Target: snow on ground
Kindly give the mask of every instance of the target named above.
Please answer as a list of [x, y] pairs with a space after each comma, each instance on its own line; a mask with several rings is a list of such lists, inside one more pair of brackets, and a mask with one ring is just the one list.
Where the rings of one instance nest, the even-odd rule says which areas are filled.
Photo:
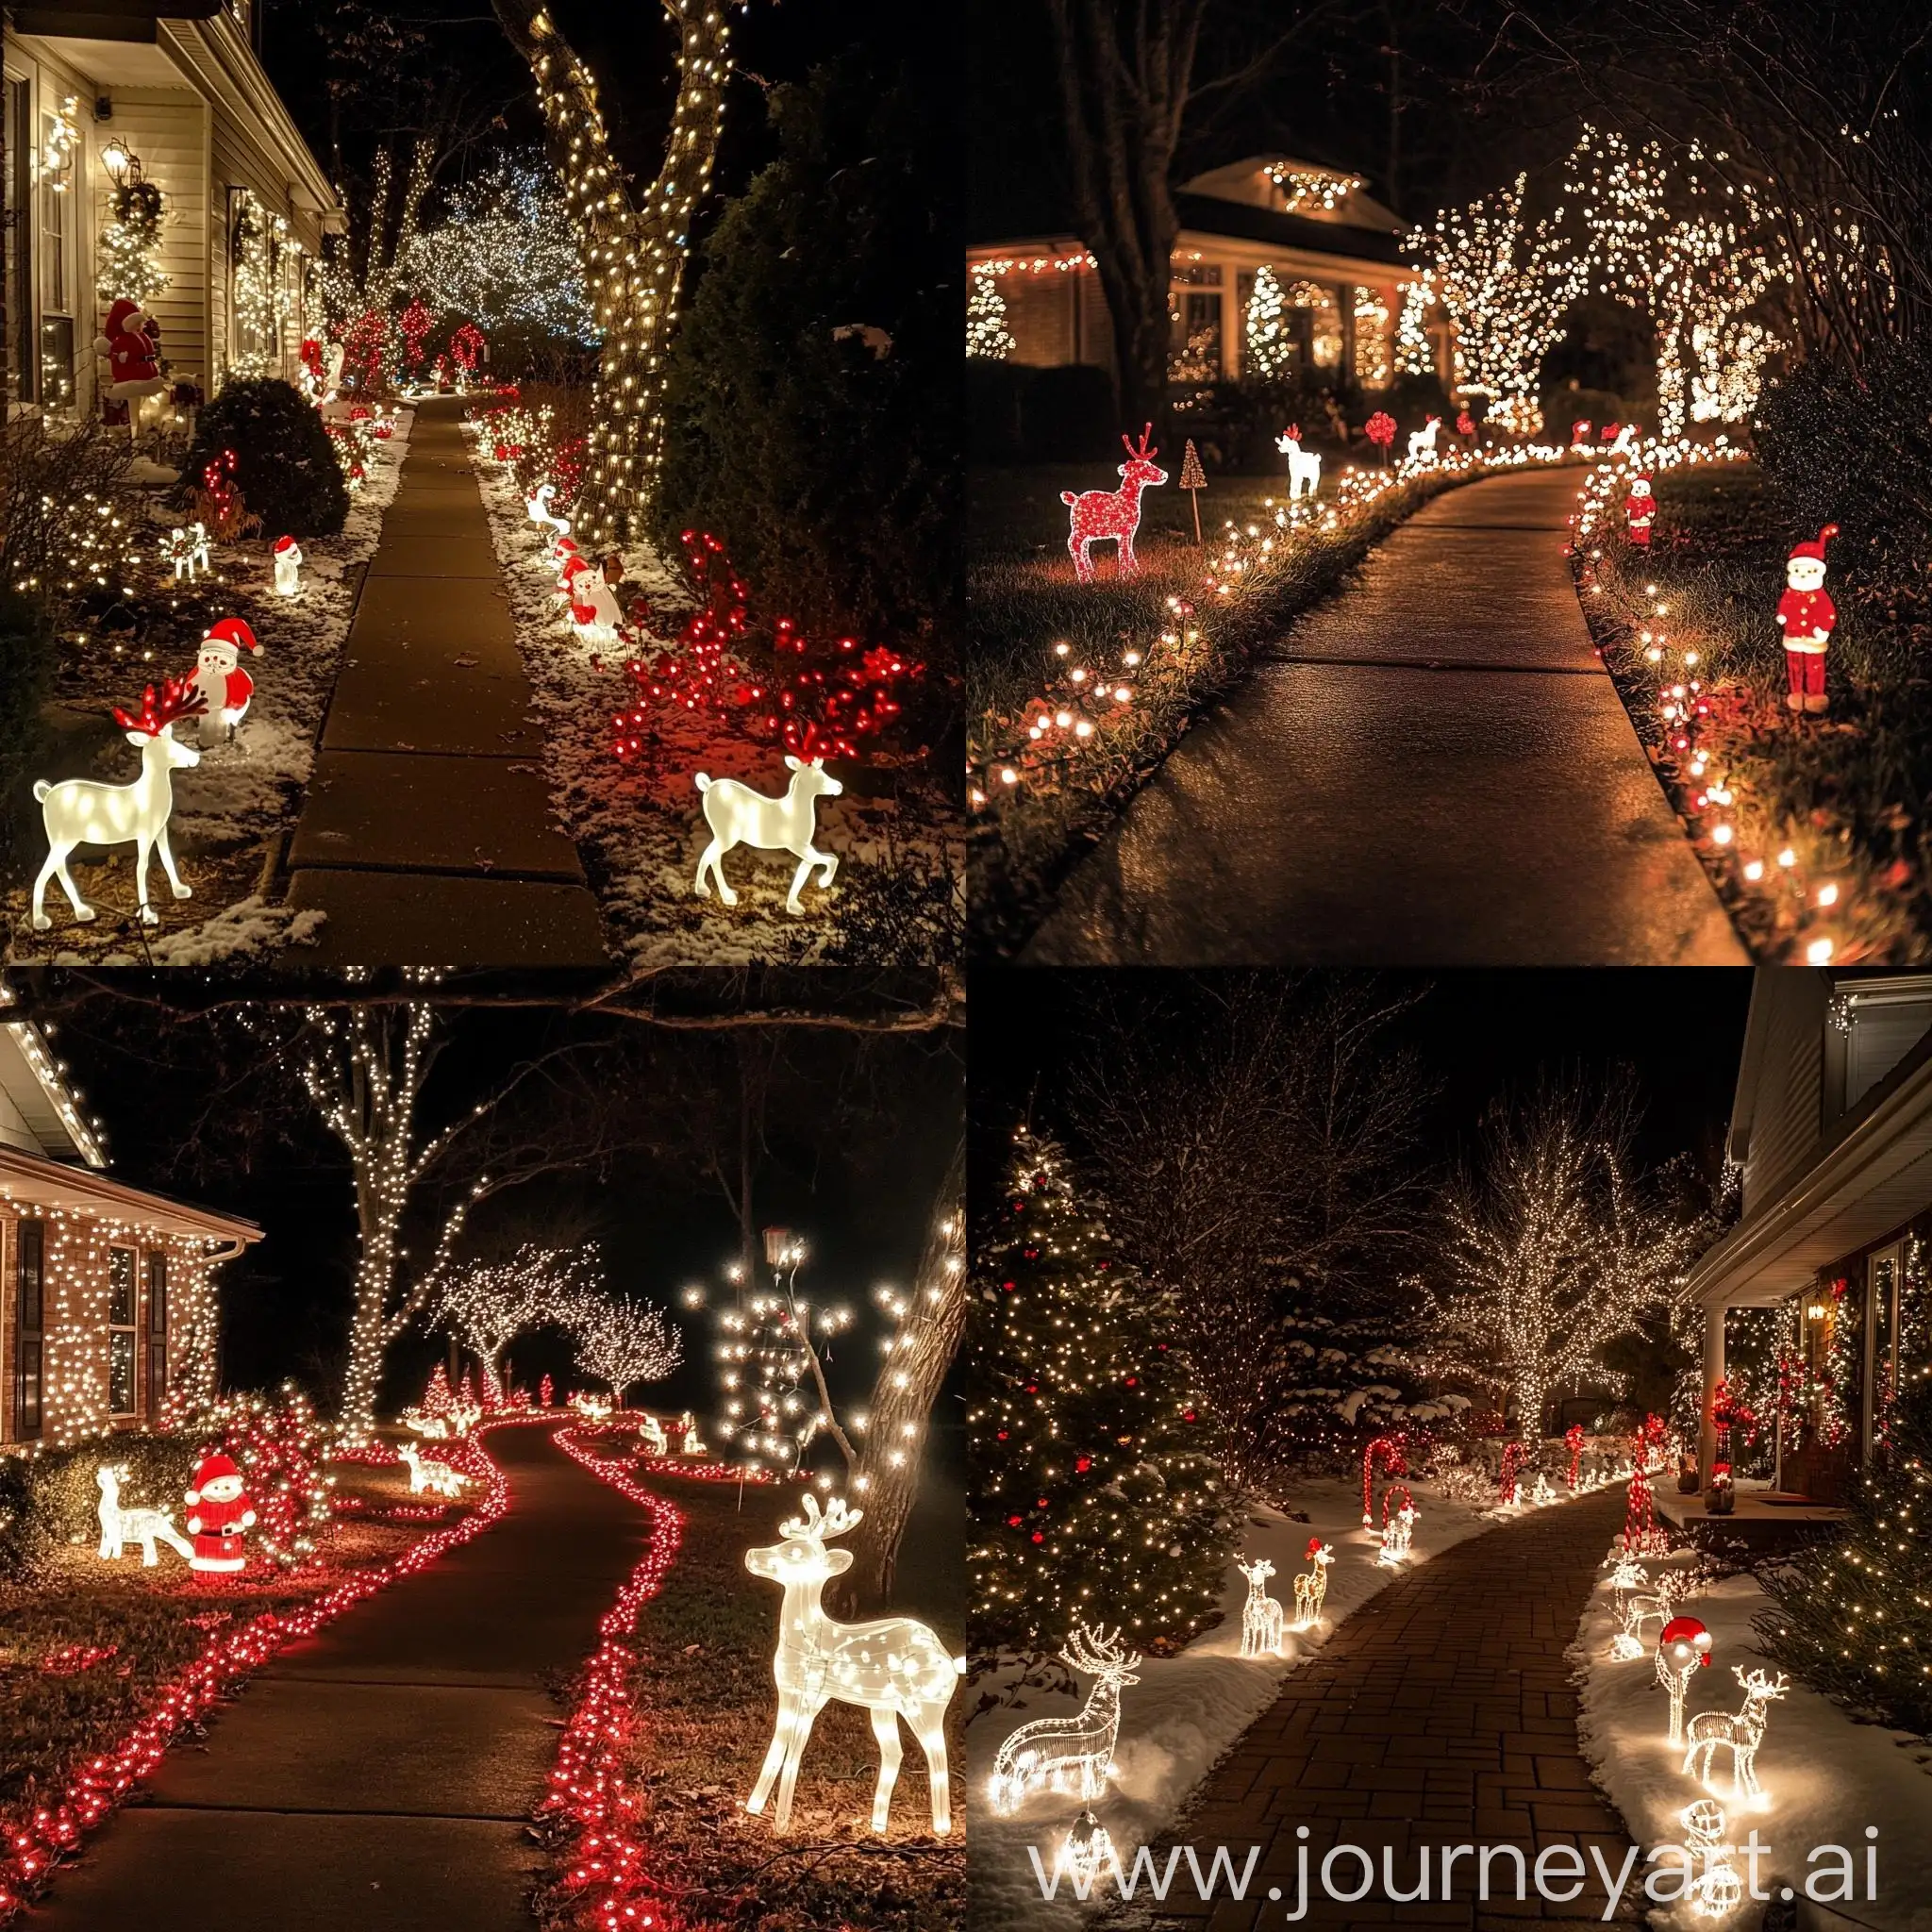
[[[636, 698], [623, 645], [601, 646], [580, 640], [559, 605], [547, 539], [530, 523], [511, 469], [482, 457], [470, 424], [473, 458], [545, 736], [547, 774], [553, 800], [598, 896], [609, 942], [635, 971], [688, 964], [931, 962], [936, 949], [949, 958], [963, 914], [964, 844], [958, 813], [920, 793], [896, 800], [860, 797], [858, 777], [846, 770], [844, 795], [819, 801], [817, 844], [841, 861], [829, 892], [810, 882], [801, 895], [805, 917], [789, 915], [783, 903], [796, 862], [787, 855], [758, 856], [742, 847], [724, 860], [726, 876], [741, 897], [736, 908], [696, 896], [692, 880], [707, 837], [693, 774], [738, 778], [769, 794], [783, 793], [789, 778], [780, 747], [759, 743], [722, 721], [666, 707], [660, 714], [656, 756], [622, 765], [612, 752], [612, 720]], [[654, 610], [679, 619], [691, 602], [687, 585], [647, 548], [626, 552], [626, 575], [643, 587]]]
[[[1682, 1810], [1702, 1796], [1714, 1795], [1726, 1811], [1729, 1842], [1742, 1845], [1754, 1826], [1770, 1852], [1759, 1863], [1759, 1889], [1774, 1898], [1787, 1884], [1796, 1891], [1800, 1926], [1878, 1928], [1878, 1932], [1932, 1932], [1932, 1742], [1878, 1725], [1857, 1723], [1837, 1705], [1791, 1681], [1783, 1698], [1771, 1703], [1756, 1764], [1763, 1808], [1745, 1809], [1733, 1801], [1727, 1752], [1718, 1752], [1710, 1794], [1682, 1772], [1683, 1752], [1667, 1744], [1668, 1701], [1654, 1674], [1653, 1655], [1624, 1662], [1609, 1657], [1617, 1626], [1607, 1568], [1581, 1621], [1571, 1655], [1578, 1669], [1580, 1747], [1598, 1782], [1640, 1847], [1683, 1843]], [[1732, 1667], [1770, 1670], [1751, 1636], [1752, 1618], [1768, 1601], [1754, 1576], [1738, 1574], [1682, 1600], [1681, 1612], [1704, 1623], [1713, 1637], [1711, 1663], [1698, 1672], [1687, 1700], [1687, 1713], [1740, 1710], [1744, 1697]], [[1766, 1907], [1749, 1902], [1716, 1923], [1674, 1903], [1652, 1907], [1656, 1932], [1749, 1931], [1761, 1924]], [[1858, 1898], [1822, 1906], [1804, 1897], [1807, 1875], [1815, 1873], [1824, 1893], [1838, 1890], [1835, 1860], [1807, 1861], [1812, 1847], [1842, 1844], [1852, 1852]], [[1878, 1827], [1877, 1897], [1864, 1898], [1866, 1826]], [[1682, 1551], [1649, 1572], [1690, 1569], [1697, 1559]], [[1674, 1890], [1674, 1878], [1658, 1877], [1659, 1890]], [[1655, 1624], [1645, 1631], [1655, 1654]]]
[[[1223, 1620], [1172, 1657], [1145, 1657], [1124, 1693], [1121, 1732], [1114, 1757], [1120, 1775], [1091, 1807], [1124, 1867], [1182, 1813], [1190, 1795], [1275, 1699], [1287, 1675], [1323, 1644], [1340, 1623], [1400, 1574], [1376, 1562], [1380, 1540], [1362, 1527], [1360, 1484], [1330, 1478], [1298, 1487], [1294, 1505], [1311, 1520], [1303, 1524], [1267, 1506], [1251, 1506], [1237, 1555], [1251, 1562], [1265, 1556], [1275, 1567], [1268, 1587], [1292, 1622], [1293, 1577], [1307, 1568], [1303, 1553], [1311, 1535], [1319, 1534], [1334, 1550], [1322, 1624], [1310, 1632], [1285, 1636], [1286, 1657], [1245, 1661], [1240, 1657], [1247, 1580], [1231, 1562], [1223, 1590]], [[1063, 1932], [1113, 1898], [1109, 1885], [1083, 1908], [1062, 1891], [1051, 1905], [1042, 1899], [1026, 1850], [1033, 1844], [1048, 1871], [1082, 1805], [1071, 1796], [1037, 1793], [1012, 1818], [995, 1815], [983, 1797], [999, 1743], [1024, 1724], [1077, 1710], [1078, 1698], [1026, 1690], [1021, 1699], [979, 1712], [965, 1733], [972, 1816], [969, 1858], [975, 1926]], [[1410, 1479], [1419, 1512], [1412, 1555], [1417, 1564], [1523, 1510], [1452, 1500], [1425, 1481]], [[969, 1700], [1008, 1689], [1021, 1673], [1008, 1661], [968, 1682]]]

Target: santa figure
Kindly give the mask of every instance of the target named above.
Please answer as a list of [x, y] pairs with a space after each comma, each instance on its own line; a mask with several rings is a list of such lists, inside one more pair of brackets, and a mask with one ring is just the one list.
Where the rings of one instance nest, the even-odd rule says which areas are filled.
[[561, 587], [569, 605], [571, 620], [577, 628], [600, 639], [614, 638], [624, 617], [603, 571], [575, 551], [564, 558]]
[[226, 617], [205, 632], [192, 688], [204, 699], [207, 708], [198, 730], [205, 741], [225, 741], [243, 719], [251, 702], [254, 686], [250, 675], [239, 667], [242, 651], [258, 656], [260, 648], [245, 620]]
[[184, 1498], [188, 1508], [187, 1527], [194, 1544], [190, 1567], [201, 1573], [233, 1574], [241, 1572], [245, 1566], [244, 1534], [258, 1520], [244, 1491], [243, 1478], [232, 1459], [219, 1451], [202, 1457]]
[[278, 595], [294, 596], [300, 591], [299, 571], [304, 559], [304, 554], [292, 535], [284, 535], [275, 541], [273, 552], [275, 567], [275, 588]]
[[1630, 542], [1635, 546], [1647, 549], [1650, 545], [1652, 523], [1656, 514], [1657, 506], [1650, 478], [1640, 475], [1631, 478], [1624, 508]]
[[1825, 575], [1824, 545], [1839, 530], [1836, 525], [1825, 525], [1816, 540], [1801, 541], [1789, 553], [1786, 589], [1776, 608], [1776, 621], [1784, 635], [1789, 681], [1787, 707], [1793, 711], [1822, 715], [1828, 708], [1824, 678], [1825, 655], [1836, 622], [1835, 605], [1823, 587]]
[[104, 394], [115, 402], [128, 402], [161, 392], [168, 385], [158, 367], [158, 324], [129, 298], [120, 298], [111, 305], [93, 347], [109, 361], [109, 379]]

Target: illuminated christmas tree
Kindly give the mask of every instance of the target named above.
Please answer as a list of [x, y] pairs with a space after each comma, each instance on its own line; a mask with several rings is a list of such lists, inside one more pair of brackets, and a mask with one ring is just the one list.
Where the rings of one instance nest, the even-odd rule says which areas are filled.
[[1761, 1570], [1760, 1580], [1773, 1604], [1753, 1624], [1764, 1655], [1813, 1689], [1896, 1728], [1932, 1731], [1932, 1385], [1923, 1381], [1900, 1398], [1891, 1415], [1889, 1454], [1883, 1451], [1850, 1503], [1837, 1535], [1804, 1548], [1781, 1565]]
[[131, 164], [127, 179], [112, 192], [110, 219], [103, 225], [98, 242], [97, 291], [99, 306], [105, 310], [113, 301], [125, 298], [143, 306], [168, 287], [170, 278], [158, 266], [163, 199], [159, 188], [140, 178], [138, 161]]
[[1004, 360], [1011, 358], [1018, 344], [1007, 324], [1008, 306], [994, 275], [986, 269], [975, 269], [973, 273], [967, 310], [966, 356], [984, 359]]
[[969, 1561], [974, 1576], [973, 1644], [1056, 1648], [1078, 1623], [1118, 1626], [1137, 1647], [1191, 1636], [1217, 1605], [1230, 1541], [1218, 1464], [1208, 1449], [1208, 1425], [1179, 1352], [1167, 1341], [1166, 1309], [1116, 1253], [1099, 1217], [1081, 1204], [1062, 1151], [1025, 1129], [1017, 1138], [1010, 1187], [978, 1264], [983, 1308], [977, 1382], [984, 1394], [968, 1417], [975, 1497]]
[[1264, 264], [1257, 270], [1245, 315], [1247, 373], [1259, 381], [1285, 380], [1294, 374], [1296, 341], [1290, 327], [1281, 287], [1272, 269]]

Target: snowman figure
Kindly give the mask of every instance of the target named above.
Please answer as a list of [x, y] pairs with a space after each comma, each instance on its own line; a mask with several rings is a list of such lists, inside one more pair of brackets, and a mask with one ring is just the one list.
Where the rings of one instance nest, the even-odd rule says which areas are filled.
[[1633, 546], [1648, 549], [1651, 539], [1651, 525], [1657, 512], [1657, 506], [1650, 478], [1641, 475], [1632, 477], [1624, 506], [1629, 540]]
[[305, 556], [292, 535], [283, 535], [274, 544], [275, 588], [277, 594], [286, 597], [296, 596], [300, 591], [299, 571]]
[[1840, 526], [1827, 523], [1816, 539], [1800, 542], [1789, 553], [1786, 589], [1776, 608], [1775, 620], [1784, 635], [1789, 682], [1786, 707], [1794, 712], [1823, 714], [1828, 708], [1824, 678], [1825, 655], [1836, 622], [1835, 605], [1824, 587], [1826, 570], [1824, 549]]
[[193, 1542], [191, 1569], [205, 1574], [237, 1574], [245, 1568], [244, 1535], [258, 1519], [245, 1491], [242, 1473], [227, 1456], [218, 1451], [202, 1457], [185, 1497], [188, 1509], [187, 1527]]
[[613, 641], [624, 618], [610, 587], [602, 571], [583, 557], [574, 554], [565, 560], [562, 585], [569, 606], [571, 619], [580, 635], [595, 641]]
[[260, 648], [245, 620], [231, 617], [221, 620], [205, 633], [192, 687], [207, 705], [198, 730], [203, 742], [226, 742], [242, 720], [251, 703], [254, 685], [249, 674], [239, 667], [242, 651], [258, 656]]

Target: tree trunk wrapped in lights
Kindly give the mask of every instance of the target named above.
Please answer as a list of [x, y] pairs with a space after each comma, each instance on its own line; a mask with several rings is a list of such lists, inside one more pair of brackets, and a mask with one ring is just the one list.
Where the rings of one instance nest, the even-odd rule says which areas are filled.
[[554, 162], [561, 177], [592, 305], [603, 338], [585, 468], [573, 520], [585, 548], [600, 550], [633, 540], [655, 487], [660, 458], [665, 352], [674, 328], [695, 209], [709, 184], [722, 126], [729, 34], [724, 0], [662, 0], [680, 35], [679, 85], [662, 166], [646, 192], [634, 192], [610, 150], [593, 76], [558, 31], [544, 6], [526, 0], [492, 0], [497, 19], [536, 78]]

